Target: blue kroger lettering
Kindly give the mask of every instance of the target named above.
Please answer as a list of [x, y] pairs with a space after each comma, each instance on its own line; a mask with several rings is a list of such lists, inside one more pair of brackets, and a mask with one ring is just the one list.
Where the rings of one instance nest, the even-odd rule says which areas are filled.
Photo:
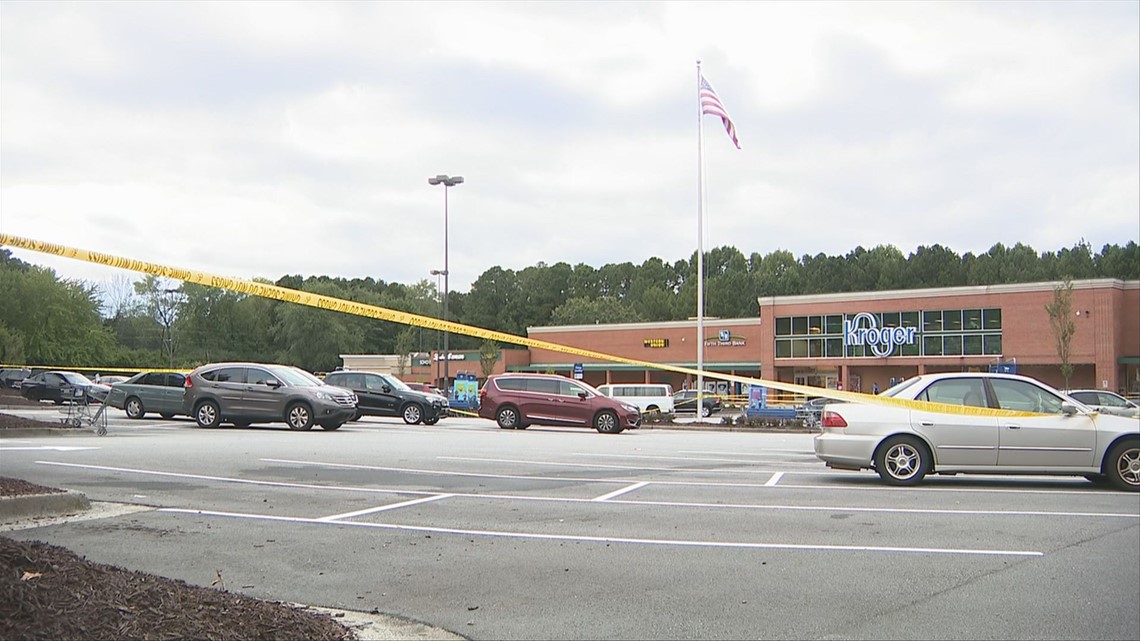
[[884, 327], [880, 329], [876, 317], [866, 311], [855, 315], [852, 319], [844, 321], [845, 345], [868, 345], [875, 356], [884, 357], [891, 355], [896, 345], [913, 344], [917, 328], [913, 327]]

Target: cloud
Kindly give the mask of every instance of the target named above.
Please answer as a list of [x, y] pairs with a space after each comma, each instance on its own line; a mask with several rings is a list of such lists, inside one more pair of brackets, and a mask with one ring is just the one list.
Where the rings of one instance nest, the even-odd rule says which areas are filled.
[[[465, 176], [466, 183], [449, 191], [448, 252], [452, 289], [464, 290], [491, 266], [521, 269], [541, 261], [590, 264], [688, 259], [696, 249], [698, 118], [695, 101], [697, 59], [735, 120], [744, 150], [735, 150], [714, 118], [703, 119], [705, 249], [730, 244], [745, 253], [844, 254], [858, 245], [894, 244], [905, 253], [931, 243], [980, 254], [999, 241], [1053, 251], [1086, 239], [1094, 246], [1140, 240], [1140, 38], [1136, 3], [464, 3], [49, 3], [0, 4], [0, 232], [234, 276], [328, 275], [413, 283], [444, 265], [443, 193], [425, 180], [439, 173]], [[74, 277], [106, 278], [105, 270], [18, 251], [20, 257]]]

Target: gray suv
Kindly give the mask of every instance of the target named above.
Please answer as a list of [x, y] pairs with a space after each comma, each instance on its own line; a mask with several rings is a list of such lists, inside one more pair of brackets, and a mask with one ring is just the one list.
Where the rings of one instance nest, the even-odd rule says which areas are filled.
[[329, 385], [301, 369], [285, 365], [250, 363], [216, 363], [199, 367], [186, 377], [183, 404], [184, 413], [194, 417], [200, 427], [213, 428], [225, 421], [239, 427], [248, 427], [251, 423], [284, 422], [293, 430], [310, 430], [315, 422], [326, 430], [335, 430], [356, 414], [357, 397], [351, 391]]

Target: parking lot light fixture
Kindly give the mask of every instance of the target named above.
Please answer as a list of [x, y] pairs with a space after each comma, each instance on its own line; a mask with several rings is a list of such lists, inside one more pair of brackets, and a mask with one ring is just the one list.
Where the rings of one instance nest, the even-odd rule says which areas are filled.
[[[448, 301], [449, 295], [448, 276], [449, 272], [448, 253], [448, 192], [450, 188], [463, 183], [465, 179], [461, 176], [449, 176], [442, 174], [427, 179], [430, 186], [443, 185], [445, 206], [444, 211], [444, 267], [442, 271], [443, 281], [443, 320], [448, 322]], [[443, 338], [443, 353], [442, 357], [444, 362], [443, 377], [443, 387], [446, 389], [450, 388], [449, 379], [449, 333], [445, 328]]]

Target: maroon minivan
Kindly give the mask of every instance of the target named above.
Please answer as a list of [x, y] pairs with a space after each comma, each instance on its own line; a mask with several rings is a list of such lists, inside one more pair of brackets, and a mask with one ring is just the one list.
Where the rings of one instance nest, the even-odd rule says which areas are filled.
[[616, 433], [640, 427], [641, 417], [639, 408], [602, 395], [599, 391], [585, 383], [558, 375], [509, 373], [489, 376], [480, 393], [479, 417], [495, 420], [502, 429], [524, 429], [530, 425], [592, 427], [602, 433]]

